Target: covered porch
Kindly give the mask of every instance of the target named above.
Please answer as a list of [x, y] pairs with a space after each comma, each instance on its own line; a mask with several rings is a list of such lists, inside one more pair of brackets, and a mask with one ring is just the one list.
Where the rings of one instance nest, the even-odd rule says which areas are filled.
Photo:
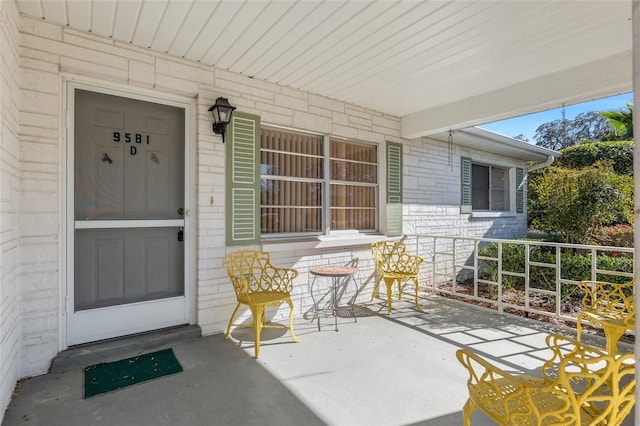
[[[221, 336], [235, 302], [224, 268], [224, 255], [241, 246], [273, 251], [276, 263], [304, 271], [315, 265], [363, 259], [362, 277], [371, 276], [369, 240], [416, 232], [487, 237], [495, 228], [523, 234], [526, 211], [517, 207], [516, 183], [527, 159], [511, 160], [509, 143], [496, 153], [466, 140], [465, 127], [633, 90], [632, 64], [638, 57], [639, 2], [395, 2], [69, 1], [0, 0], [0, 111], [1, 190], [0, 293], [0, 402], [7, 407], [2, 424], [449, 424], [459, 424], [466, 394], [464, 370], [454, 358], [456, 348], [467, 346], [512, 369], [531, 370], [540, 366], [546, 326], [436, 298], [424, 299], [425, 313], [417, 313], [410, 303], [394, 305], [393, 317], [385, 317], [383, 303], [365, 303], [357, 323], [345, 317], [337, 334], [328, 318], [321, 332], [304, 314], [310, 302], [304, 287], [294, 300], [299, 344], [292, 344], [288, 335], [264, 335], [263, 357], [255, 361], [250, 330], [234, 331], [235, 346]], [[162, 308], [169, 298], [156, 299], [159, 309], [142, 302], [115, 304], [133, 310], [126, 315], [74, 305], [77, 265], [89, 265], [74, 254], [90, 253], [76, 247], [76, 235], [88, 230], [155, 228], [154, 218], [101, 221], [77, 213], [75, 197], [75, 124], [90, 121], [76, 118], [76, 91], [117, 97], [127, 109], [102, 108], [105, 117], [124, 116], [139, 101], [168, 106], [177, 114], [178, 149], [176, 177], [170, 183], [179, 194], [160, 225], [169, 229], [183, 267], [171, 284], [180, 283], [171, 311]], [[321, 211], [325, 226], [303, 241], [296, 235], [262, 239], [259, 227], [251, 243], [225, 240], [233, 221], [231, 169], [226, 162], [235, 143], [212, 131], [209, 107], [218, 98], [226, 98], [254, 123], [316, 136], [318, 141], [378, 148], [378, 179], [368, 206], [376, 225], [331, 227], [329, 219], [333, 205], [325, 189], [321, 205], [303, 205]], [[46, 371], [55, 355], [75, 345], [179, 324], [197, 325], [205, 337], [173, 345], [185, 372], [93, 399], [82, 399], [81, 366]], [[460, 209], [462, 159], [511, 170], [514, 206], [506, 217], [474, 218]], [[147, 158], [149, 167], [166, 163], [153, 151], [144, 156], [120, 142], [149, 145], [148, 133], [116, 123], [100, 142], [131, 159]], [[86, 171], [112, 166], [112, 158], [101, 150]], [[157, 264], [169, 265], [150, 255], [139, 271], [157, 271]], [[133, 331], [119, 327], [150, 318], [152, 324]], [[262, 208], [258, 199], [250, 210], [256, 219]], [[330, 164], [330, 151], [323, 149], [322, 162]], [[88, 322], [75, 312], [97, 314]], [[94, 325], [106, 325], [108, 334], [97, 333]], [[288, 201], [283, 207], [293, 211], [299, 203]], [[104, 267], [105, 277], [122, 267]], [[157, 127], [141, 113], [138, 121]], [[330, 173], [318, 185], [331, 186]], [[474, 424], [489, 423], [476, 413]], [[300, 177], [286, 175], [282, 181], [295, 181]], [[90, 334], [75, 333], [82, 324]], [[17, 398], [11, 398], [17, 380]], [[133, 355], [119, 352], [117, 359]]]
[[[455, 351], [462, 347], [469, 347], [506, 369], [537, 375], [537, 369], [548, 355], [544, 341], [546, 334], [553, 332], [575, 337], [575, 330], [488, 310], [438, 296], [422, 296], [421, 301], [424, 313], [417, 312], [411, 300], [394, 303], [393, 316], [387, 316], [383, 300], [358, 305], [357, 323], [351, 318], [339, 318], [339, 332], [334, 331], [332, 318], [322, 318], [321, 331], [303, 315], [295, 317], [295, 331], [302, 342], [294, 344], [287, 332], [266, 328], [263, 333], [261, 358], [253, 359], [252, 329], [234, 329], [230, 341], [225, 341], [222, 334], [159, 344], [155, 349], [171, 346], [185, 371], [177, 374], [146, 382], [104, 395], [83, 399], [83, 368], [89, 357], [79, 355], [48, 374], [26, 380], [19, 388], [4, 417], [3, 425], [44, 424], [84, 425], [137, 424], [170, 425], [185, 424], [292, 425], [422, 425], [444, 426], [461, 424], [461, 411], [467, 397], [467, 373], [455, 358]], [[492, 425], [491, 421], [479, 411], [472, 416], [472, 425]], [[138, 354], [134, 349], [129, 353], [120, 352], [117, 358], [103, 360], [110, 361]], [[598, 345], [605, 343], [597, 336], [590, 336], [585, 340]], [[632, 351], [632, 345], [620, 343], [620, 351]], [[623, 425], [633, 425], [632, 412]]]

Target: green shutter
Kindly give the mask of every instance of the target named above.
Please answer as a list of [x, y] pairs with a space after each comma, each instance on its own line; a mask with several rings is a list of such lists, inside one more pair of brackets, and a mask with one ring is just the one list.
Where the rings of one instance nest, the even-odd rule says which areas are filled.
[[260, 198], [259, 156], [260, 152], [260, 118], [257, 116], [238, 112], [234, 112], [232, 119], [226, 130], [226, 246], [258, 244], [260, 240], [259, 222]]
[[524, 182], [523, 184], [524, 176], [524, 170], [521, 168], [516, 168], [516, 213], [524, 213]]
[[386, 166], [387, 170], [386, 189], [387, 219], [387, 224], [386, 235], [391, 236], [397, 236], [402, 235], [403, 227], [403, 216], [402, 207], [403, 209], [402, 190], [403, 154], [402, 145], [397, 143], [387, 142], [386, 147]]
[[461, 157], [461, 198], [460, 213], [464, 214], [472, 212], [472, 163], [470, 158], [465, 157]]

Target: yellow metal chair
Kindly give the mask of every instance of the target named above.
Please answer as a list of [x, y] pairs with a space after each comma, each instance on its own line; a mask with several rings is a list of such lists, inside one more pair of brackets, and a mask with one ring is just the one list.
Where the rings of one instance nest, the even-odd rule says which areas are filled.
[[606, 354], [603, 350], [585, 345], [575, 340], [558, 335], [549, 335], [545, 341], [553, 353], [553, 357], [542, 366], [542, 377], [512, 374], [494, 366], [468, 349], [457, 350], [457, 358], [471, 374], [468, 383], [469, 398], [463, 409], [463, 426], [470, 426], [470, 414], [478, 408], [499, 425], [528, 426], [552, 425], [556, 426], [601, 425], [619, 425], [633, 408], [635, 401], [635, 357], [632, 353], [616, 357]]
[[418, 279], [419, 265], [424, 261], [421, 257], [407, 253], [404, 243], [397, 241], [381, 241], [372, 244], [372, 256], [374, 260], [377, 278], [371, 298], [372, 302], [378, 292], [380, 283], [384, 280], [387, 290], [387, 306], [389, 316], [392, 312], [392, 286], [395, 281], [398, 285], [398, 300], [400, 300], [402, 295], [402, 280], [412, 280], [415, 285], [415, 304], [418, 311], [422, 312], [418, 302]]
[[615, 355], [617, 351], [617, 343], [626, 330], [635, 330], [635, 324], [634, 281], [623, 284], [616, 284], [599, 281], [583, 281], [577, 284], [585, 293], [582, 300], [582, 309], [577, 318], [577, 340], [581, 340], [582, 319], [602, 327], [606, 338], [606, 349], [609, 354]]
[[[238, 303], [231, 316], [224, 338], [228, 339], [232, 325], [244, 327], [253, 327], [254, 331], [255, 351], [255, 357], [259, 358], [260, 348], [260, 336], [262, 328], [288, 328], [295, 343], [300, 342], [293, 331], [293, 306], [290, 295], [293, 287], [293, 281], [299, 273], [293, 269], [274, 267], [271, 263], [267, 252], [252, 250], [239, 250], [226, 255], [225, 262], [228, 274], [233, 284]], [[274, 326], [265, 324], [265, 307], [278, 305], [285, 301], [290, 306], [289, 321], [289, 326]], [[249, 305], [253, 318], [253, 325], [232, 323], [241, 304]]]

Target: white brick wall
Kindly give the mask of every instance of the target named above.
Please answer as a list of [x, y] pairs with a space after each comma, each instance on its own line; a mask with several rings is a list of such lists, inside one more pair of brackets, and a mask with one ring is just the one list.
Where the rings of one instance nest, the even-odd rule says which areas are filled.
[[[39, 256], [24, 262], [23, 288], [25, 335], [23, 351], [26, 361], [22, 374], [32, 374], [44, 371], [60, 345], [56, 320], [59, 316], [59, 299], [63, 286], [57, 275], [62, 261], [58, 255], [62, 238], [60, 227], [62, 196], [60, 192], [62, 171], [60, 164], [64, 142], [60, 128], [63, 86], [61, 82], [64, 78], [130, 86], [134, 92], [137, 88], [154, 88], [160, 97], [165, 93], [196, 98], [196, 233], [196, 307], [198, 323], [206, 334], [223, 331], [236, 300], [223, 267], [225, 218], [224, 201], [224, 144], [211, 131], [210, 115], [207, 110], [217, 96], [225, 96], [241, 110], [260, 115], [264, 123], [297, 127], [306, 130], [331, 133], [377, 142], [399, 139], [399, 119], [361, 108], [206, 66], [167, 56], [29, 18], [22, 18], [21, 71], [25, 76], [25, 83], [21, 85], [21, 143], [25, 170], [30, 170], [23, 191], [25, 209], [21, 214], [21, 227], [26, 249], [39, 252]], [[306, 283], [306, 265], [327, 262], [336, 258], [353, 259], [352, 249], [310, 251], [303, 256], [283, 252], [275, 259], [304, 270], [298, 282]], [[296, 308], [301, 313], [307, 304], [305, 286], [300, 286]]]
[[1, 413], [9, 403], [16, 381], [20, 376], [20, 348], [22, 343], [20, 317], [20, 297], [18, 289], [19, 275], [19, 219], [18, 214], [20, 207], [19, 191], [20, 187], [20, 147], [18, 135], [19, 100], [18, 81], [18, 15], [15, 3], [2, 1], [0, 5], [0, 407]]
[[[400, 141], [400, 119], [348, 104], [142, 49], [30, 18], [19, 19], [21, 32], [20, 49], [20, 111], [19, 143], [13, 142], [15, 158], [20, 158], [23, 175], [15, 184], [21, 186], [19, 227], [21, 242], [19, 253], [22, 338], [20, 375], [43, 373], [60, 346], [59, 337], [60, 299], [64, 286], [60, 279], [62, 243], [61, 224], [64, 192], [62, 188], [64, 139], [62, 129], [64, 78], [139, 90], [154, 89], [158, 97], [174, 94], [195, 99], [196, 243], [196, 320], [206, 335], [223, 331], [236, 301], [223, 265], [224, 256], [229, 249], [225, 248], [224, 169], [225, 148], [220, 137], [212, 133], [208, 108], [218, 96], [224, 96], [240, 110], [260, 115], [264, 124], [283, 125], [381, 143], [386, 140]], [[425, 139], [407, 143], [405, 151], [405, 223], [408, 231], [427, 232], [463, 232], [476, 234], [490, 231], [490, 223], [466, 223], [458, 213], [459, 171], [448, 171], [446, 147]], [[308, 314], [311, 304], [307, 291], [308, 267], [321, 264], [357, 262], [361, 270], [357, 277], [358, 283], [366, 289], [361, 297], [364, 301], [372, 288], [372, 264], [368, 245], [330, 248], [273, 252], [274, 264], [298, 268], [300, 272], [294, 303], [298, 314]], [[2, 238], [3, 248], [12, 244], [10, 238]]]
[[517, 238], [527, 236], [526, 213], [517, 214], [513, 217], [495, 218], [472, 218], [469, 214], [460, 215], [460, 157], [469, 157], [476, 162], [511, 168], [516, 167], [526, 168], [526, 162], [454, 145], [450, 162], [447, 143], [427, 138], [423, 138], [405, 143], [404, 150], [404, 233], [412, 233], [494, 238]]

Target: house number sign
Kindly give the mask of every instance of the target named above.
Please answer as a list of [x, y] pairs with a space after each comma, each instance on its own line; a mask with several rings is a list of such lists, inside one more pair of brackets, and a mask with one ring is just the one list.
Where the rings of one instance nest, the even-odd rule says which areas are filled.
[[[113, 141], [118, 143], [121, 142], [127, 143], [144, 144], [149, 145], [150, 141], [150, 136], [137, 133], [134, 134], [130, 133], [123, 133], [116, 131], [113, 134]], [[137, 149], [135, 145], [130, 145], [130, 155], [137, 155]]]

